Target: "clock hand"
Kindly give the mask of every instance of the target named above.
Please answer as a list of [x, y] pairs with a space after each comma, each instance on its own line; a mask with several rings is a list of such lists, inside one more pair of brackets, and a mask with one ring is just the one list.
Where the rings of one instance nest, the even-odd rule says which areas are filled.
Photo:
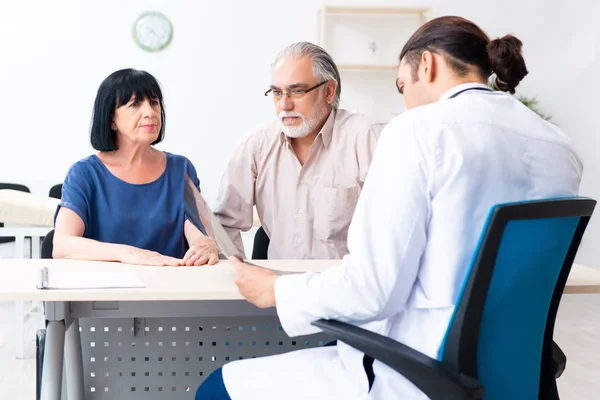
[[160, 39], [160, 37], [153, 29], [148, 26], [146, 26], [146, 29], [152, 33], [156, 38]]

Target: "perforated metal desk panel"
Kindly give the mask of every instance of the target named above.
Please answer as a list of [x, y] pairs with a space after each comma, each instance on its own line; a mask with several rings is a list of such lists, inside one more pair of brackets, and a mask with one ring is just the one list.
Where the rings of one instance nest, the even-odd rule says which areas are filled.
[[80, 318], [81, 339], [83, 360], [85, 399], [192, 399], [198, 385], [213, 371], [229, 361], [283, 353], [288, 351], [324, 345], [330, 340], [323, 334], [301, 337], [289, 338], [281, 328], [277, 316], [256, 316], [250, 317], [156, 318]]

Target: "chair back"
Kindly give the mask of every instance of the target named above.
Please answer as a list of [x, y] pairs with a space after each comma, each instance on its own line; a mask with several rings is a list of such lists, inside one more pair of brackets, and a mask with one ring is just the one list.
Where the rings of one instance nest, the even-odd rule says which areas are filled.
[[49, 197], [59, 199], [63, 198], [62, 197], [62, 184], [57, 184], [53, 186], [52, 186], [50, 190], [49, 191]]
[[264, 230], [262, 226], [257, 230], [254, 238], [252, 255], [252, 259], [259, 260], [264, 260], [268, 259], [268, 248], [270, 243], [270, 239]]
[[[483, 386], [486, 400], [505, 399], [537, 399], [541, 392], [550, 397], [557, 397], [554, 377], [548, 376], [552, 352], [554, 321], [563, 290], [582, 237], [596, 204], [596, 200], [581, 198], [564, 198], [564, 199], [532, 201], [498, 205], [491, 210], [459, 296], [459, 300], [440, 351], [440, 359], [457, 371], [479, 379]], [[555, 386], [548, 389], [548, 383]]]
[[44, 238], [42, 242], [41, 249], [41, 258], [44, 259], [51, 259], [54, 257], [52, 256], [53, 250], [53, 245], [54, 229], [52, 229]]
[[21, 184], [7, 183], [0, 182], [0, 189], [6, 189], [20, 191], [30, 193], [30, 189], [26, 186]]

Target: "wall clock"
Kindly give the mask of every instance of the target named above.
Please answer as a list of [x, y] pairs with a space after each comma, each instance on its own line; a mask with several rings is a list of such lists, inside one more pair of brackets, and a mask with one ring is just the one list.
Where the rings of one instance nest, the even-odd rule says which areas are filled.
[[164, 49], [171, 41], [173, 30], [171, 22], [160, 12], [149, 11], [140, 15], [135, 22], [133, 28], [133, 37], [138, 46], [143, 49], [150, 52], [155, 52]]

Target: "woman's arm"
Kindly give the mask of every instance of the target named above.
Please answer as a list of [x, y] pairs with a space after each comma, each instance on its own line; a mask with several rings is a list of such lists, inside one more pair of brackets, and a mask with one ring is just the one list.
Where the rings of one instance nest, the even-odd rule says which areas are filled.
[[58, 212], [55, 223], [55, 230], [53, 244], [53, 258], [57, 259], [61, 258], [100, 261], [114, 261], [132, 264], [167, 266], [174, 266], [183, 265], [183, 261], [179, 259], [162, 255], [156, 252], [140, 249], [132, 246], [117, 244], [105, 243], [82, 237], [85, 229], [85, 224], [79, 215], [70, 209], [65, 207], [61, 207]]
[[184, 231], [185, 237], [188, 242], [190, 247], [183, 259], [184, 265], [195, 266], [206, 264], [213, 265], [217, 263], [219, 259], [219, 252], [217, 246], [213, 240], [203, 235], [201, 231], [194, 226], [189, 220], [186, 220], [184, 224]]

